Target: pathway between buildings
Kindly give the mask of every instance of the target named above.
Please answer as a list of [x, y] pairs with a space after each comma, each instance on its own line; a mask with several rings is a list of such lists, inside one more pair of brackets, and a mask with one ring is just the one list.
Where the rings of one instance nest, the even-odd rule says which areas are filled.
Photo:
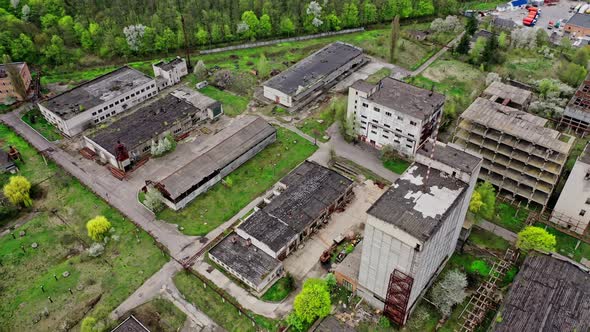
[[419, 75], [425, 70], [435, 61], [443, 55], [448, 49], [452, 49], [459, 41], [465, 33], [466, 32], [462, 32], [434, 55], [429, 59], [425, 62], [418, 68], [411, 73], [411, 76], [417, 76]]
[[493, 233], [498, 236], [503, 238], [508, 241], [512, 243], [516, 243], [517, 238], [517, 234], [500, 226], [497, 225], [486, 220], [481, 220], [477, 222], [477, 226], [478, 226], [483, 229]]

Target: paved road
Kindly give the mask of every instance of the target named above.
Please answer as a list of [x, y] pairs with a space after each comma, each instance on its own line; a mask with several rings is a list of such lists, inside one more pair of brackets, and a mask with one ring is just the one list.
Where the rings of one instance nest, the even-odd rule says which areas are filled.
[[425, 70], [435, 61], [439, 58], [445, 53], [446, 53], [448, 49], [452, 49], [459, 41], [465, 33], [466, 32], [462, 32], [461, 34], [456, 37], [429, 59], [418, 68], [411, 73], [411, 76], [417, 76], [419, 75]]
[[485, 220], [481, 220], [477, 222], [477, 226], [478, 226], [483, 229], [493, 233], [498, 236], [503, 238], [508, 241], [512, 243], [516, 243], [517, 238], [517, 234], [513, 232], [495, 224]]

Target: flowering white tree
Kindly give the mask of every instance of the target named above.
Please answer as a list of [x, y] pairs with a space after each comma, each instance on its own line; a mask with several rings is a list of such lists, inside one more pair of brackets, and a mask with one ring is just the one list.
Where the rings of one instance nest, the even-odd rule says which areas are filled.
[[535, 49], [537, 44], [537, 38], [536, 29], [520, 28], [521, 29], [516, 29], [511, 32], [511, 47], [516, 48], [531, 49]]
[[311, 1], [308, 6], [306, 10], [307, 15], [311, 15], [315, 17], [312, 21], [312, 25], [316, 27], [320, 27], [324, 22], [320, 19], [322, 12], [322, 6], [316, 1]]
[[241, 34], [242, 33], [246, 32], [250, 30], [250, 27], [246, 22], [242, 21], [238, 23], [237, 28], [237, 33]]
[[20, 2], [20, 0], [10, 0], [10, 5], [11, 3], [12, 8], [16, 9], [18, 6]]
[[450, 314], [453, 306], [462, 302], [466, 298], [467, 294], [465, 290], [467, 286], [467, 280], [466, 275], [457, 270], [451, 270], [445, 275], [441, 281], [436, 284], [432, 290], [432, 301], [442, 314], [443, 316], [448, 317]]
[[134, 51], [139, 51], [139, 46], [143, 37], [145, 32], [146, 26], [139, 24], [136, 25], [131, 25], [124, 28], [123, 31], [126, 38], [127, 43], [130, 49]]
[[145, 197], [144, 203], [146, 207], [155, 213], [161, 211], [164, 207], [162, 194], [156, 189], [152, 187], [148, 187]]
[[31, 11], [30, 7], [26, 4], [22, 7], [21, 11], [22, 15], [21, 17], [23, 21], [27, 21], [29, 20], [29, 16]]

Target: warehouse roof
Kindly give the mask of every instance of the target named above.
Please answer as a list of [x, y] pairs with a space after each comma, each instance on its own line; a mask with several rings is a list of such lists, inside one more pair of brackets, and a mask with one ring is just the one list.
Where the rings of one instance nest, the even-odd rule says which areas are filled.
[[154, 65], [162, 69], [162, 70], [169, 71], [171, 70], [178, 65], [182, 64], [184, 61], [185, 60], [179, 57], [178, 57], [168, 62], [162, 61], [161, 61], [155, 64]]
[[307, 89], [355, 58], [363, 54], [363, 50], [352, 45], [341, 42], [336, 42], [326, 46], [292, 66], [288, 69], [266, 81], [263, 85], [270, 88], [280, 91], [288, 95], [294, 96]]
[[494, 326], [493, 330], [498, 332], [509, 331], [529, 332], [548, 331], [590, 331], [590, 275], [588, 269], [562, 256], [554, 254], [544, 254], [537, 252], [531, 252], [525, 260], [517, 276], [500, 309], [501, 321]]
[[262, 209], [256, 212], [238, 227], [254, 238], [270, 247], [274, 251], [278, 251], [288, 244], [289, 240], [302, 232], [345, 192], [352, 184], [351, 180], [332, 170], [310, 161], [305, 161], [280, 181], [286, 186], [285, 190]]
[[508, 99], [512, 102], [520, 106], [525, 105], [532, 97], [532, 92], [510, 85], [497, 81], [495, 81], [486, 88], [483, 93], [487, 98], [493, 101], [500, 99], [506, 100]]
[[105, 74], [58, 95], [42, 103], [43, 106], [55, 113], [64, 119], [69, 119], [91, 108], [114, 99], [136, 88], [149, 82], [153, 79], [139, 71], [128, 66], [124, 66], [109, 73]]
[[481, 158], [470, 153], [466, 152], [464, 148], [454, 144], [446, 144], [442, 142], [436, 141], [436, 147], [433, 152], [433, 139], [428, 139], [417, 153], [421, 155], [450, 166], [456, 169], [460, 170], [469, 174], [473, 174], [473, 173], [482, 160]]
[[272, 272], [281, 265], [281, 262], [257, 248], [248, 241], [237, 235], [236, 233], [232, 232], [210, 250], [209, 254], [217, 259], [253, 284], [258, 285]]
[[468, 185], [460, 180], [433, 168], [430, 169], [430, 173], [427, 178], [428, 166], [415, 162], [401, 176], [369, 209], [367, 213], [385, 222], [392, 224], [411, 235], [420, 240], [425, 241], [435, 234], [446, 217], [448, 212], [453, 208], [462, 197]]
[[167, 193], [170, 199], [174, 200], [178, 198], [182, 195], [197, 188], [237, 158], [245, 153], [270, 136], [275, 134], [276, 129], [260, 117], [252, 116], [247, 116], [236, 120], [229, 126], [203, 143], [207, 147], [202, 154], [197, 156], [185, 165], [160, 181], [159, 183]]
[[584, 13], [576, 13], [570, 18], [566, 24], [567, 25], [573, 25], [586, 28], [590, 28], [590, 15], [588, 15]]
[[567, 155], [573, 142], [572, 138], [567, 143], [560, 140], [561, 132], [545, 127], [547, 120], [532, 114], [499, 104], [483, 98], [477, 98], [460, 117], [487, 127], [495, 129], [506, 134], [526, 140], [535, 144]]
[[176, 125], [178, 120], [184, 119], [193, 114], [198, 113], [207, 109], [219, 107], [220, 103], [194, 91], [194, 94], [202, 95], [209, 105], [201, 103], [202, 108], [199, 108], [183, 99], [173, 95], [169, 95], [141, 108], [129, 115], [119, 119], [109, 125], [105, 128], [99, 130], [88, 138], [114, 155], [118, 140], [130, 150], [146, 142], [163, 133]]
[[437, 111], [444, 104], [445, 96], [439, 93], [417, 87], [399, 80], [387, 77], [378, 82], [373, 93], [369, 95], [368, 99], [376, 103], [406, 114], [419, 119], [426, 119]]

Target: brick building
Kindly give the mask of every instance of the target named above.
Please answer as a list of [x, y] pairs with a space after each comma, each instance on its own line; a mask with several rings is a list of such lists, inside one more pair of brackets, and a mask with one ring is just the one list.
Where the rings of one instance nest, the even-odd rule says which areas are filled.
[[[22, 98], [18, 95], [14, 89], [12, 82], [5, 64], [0, 64], [0, 103], [5, 103], [9, 97], [13, 98], [16, 100], [22, 100]], [[22, 62], [8, 64], [11, 66], [15, 66], [17, 67], [26, 89], [28, 91], [30, 87], [32, 81], [30, 72], [28, 67], [26, 63]]]

